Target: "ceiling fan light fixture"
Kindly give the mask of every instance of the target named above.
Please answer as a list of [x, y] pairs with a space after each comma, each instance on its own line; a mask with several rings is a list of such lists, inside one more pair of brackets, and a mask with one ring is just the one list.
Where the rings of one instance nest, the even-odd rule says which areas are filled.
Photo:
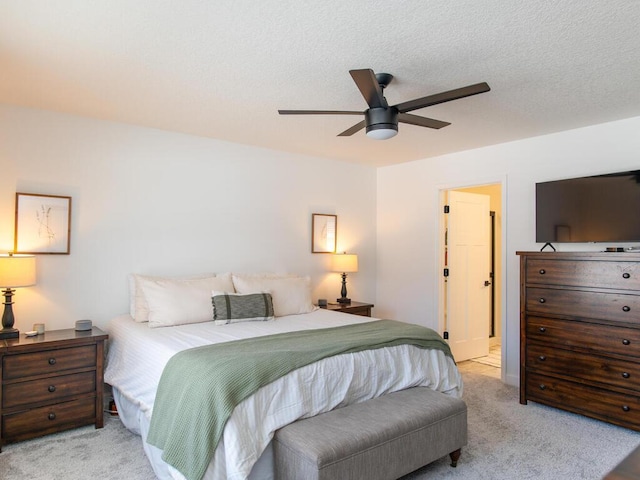
[[367, 137], [378, 140], [384, 140], [389, 139], [397, 135], [398, 132], [397, 125], [392, 125], [390, 124], [386, 125], [382, 124], [378, 124], [370, 127], [367, 127], [366, 132]]
[[385, 140], [394, 137], [398, 132], [398, 113], [396, 109], [387, 107], [383, 107], [379, 108], [370, 108], [365, 112], [366, 134], [369, 138], [380, 140]]

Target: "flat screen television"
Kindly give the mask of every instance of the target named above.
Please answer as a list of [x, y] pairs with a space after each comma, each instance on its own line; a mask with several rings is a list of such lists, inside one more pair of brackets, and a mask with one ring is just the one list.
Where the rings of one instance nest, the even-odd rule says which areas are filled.
[[536, 183], [536, 242], [541, 243], [590, 242], [640, 242], [640, 170], [636, 170], [609, 174]]

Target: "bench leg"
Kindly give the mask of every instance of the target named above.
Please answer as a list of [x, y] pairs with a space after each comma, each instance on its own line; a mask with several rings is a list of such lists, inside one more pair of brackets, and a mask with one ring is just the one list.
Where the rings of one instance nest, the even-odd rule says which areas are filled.
[[451, 467], [455, 467], [454, 468], [457, 466], [457, 462], [461, 455], [461, 449], [458, 449], [453, 452], [452, 451], [449, 455], [451, 459]]

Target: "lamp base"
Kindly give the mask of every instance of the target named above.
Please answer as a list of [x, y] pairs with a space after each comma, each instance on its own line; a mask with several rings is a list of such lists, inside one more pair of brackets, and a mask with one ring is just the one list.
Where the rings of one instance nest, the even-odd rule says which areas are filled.
[[17, 338], [19, 337], [19, 330], [14, 328], [4, 328], [0, 330], [0, 339], [4, 339]]
[[349, 304], [351, 303], [351, 299], [350, 298], [342, 297], [340, 298], [338, 298], [337, 301], [340, 304]]

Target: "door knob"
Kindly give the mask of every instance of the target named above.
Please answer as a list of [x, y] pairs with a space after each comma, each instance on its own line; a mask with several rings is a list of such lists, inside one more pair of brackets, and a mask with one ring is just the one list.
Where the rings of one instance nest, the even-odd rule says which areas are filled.
[[490, 286], [491, 284], [491, 282], [487, 280], [485, 280], [484, 285], [485, 286]]

